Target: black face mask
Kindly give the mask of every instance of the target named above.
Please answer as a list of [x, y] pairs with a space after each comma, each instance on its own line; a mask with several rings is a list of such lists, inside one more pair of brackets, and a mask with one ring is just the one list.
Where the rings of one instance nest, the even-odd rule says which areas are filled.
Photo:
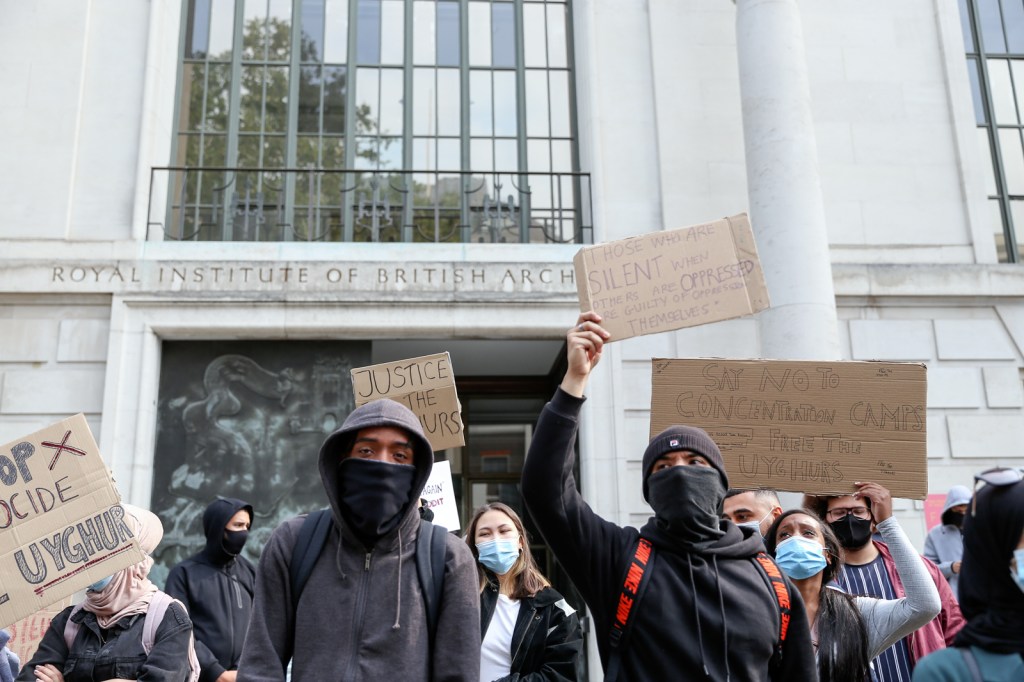
[[841, 544], [845, 549], [856, 550], [865, 546], [871, 537], [871, 520], [862, 519], [850, 514], [839, 520], [829, 523]]
[[373, 460], [350, 457], [342, 461], [338, 468], [338, 497], [343, 518], [352, 526], [358, 536], [369, 546], [395, 528], [401, 520], [401, 513], [410, 501], [413, 481], [416, 473], [415, 467], [411, 465], [386, 463]]
[[720, 529], [719, 519], [726, 492], [718, 471], [712, 467], [690, 466], [673, 466], [650, 475], [648, 479], [648, 500], [655, 513], [656, 522], [675, 537], [691, 545], [714, 542], [724, 534]]
[[222, 547], [227, 554], [231, 556], [236, 556], [240, 554], [246, 543], [249, 534], [248, 530], [230, 531], [225, 530], [224, 537], [222, 541]]
[[951, 511], [946, 513], [946, 518], [949, 524], [957, 527], [962, 528], [963, 523], [965, 516], [965, 512], [955, 512]]

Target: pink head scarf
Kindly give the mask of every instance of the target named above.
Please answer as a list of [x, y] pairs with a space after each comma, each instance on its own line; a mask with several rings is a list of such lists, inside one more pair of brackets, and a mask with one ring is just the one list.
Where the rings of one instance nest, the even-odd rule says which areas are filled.
[[154, 562], [150, 555], [155, 550], [163, 536], [163, 527], [158, 517], [148, 510], [122, 503], [125, 513], [124, 520], [138, 541], [141, 549], [147, 555], [143, 561], [117, 572], [109, 584], [99, 592], [87, 592], [82, 608], [95, 614], [100, 627], [105, 629], [112, 626], [125, 617], [146, 612], [153, 595], [158, 589], [147, 577]]

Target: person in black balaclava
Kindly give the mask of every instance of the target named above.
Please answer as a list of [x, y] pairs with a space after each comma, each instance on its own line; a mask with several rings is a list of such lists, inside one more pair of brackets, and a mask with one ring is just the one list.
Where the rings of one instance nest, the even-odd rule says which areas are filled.
[[[642, 493], [655, 513], [641, 529], [621, 527], [596, 515], [580, 496], [573, 473], [577, 427], [587, 381], [609, 336], [596, 313], [586, 312], [567, 334], [568, 369], [561, 385], [538, 419], [523, 471], [522, 494], [536, 525], [590, 608], [606, 680], [726, 680], [746, 682], [818, 680], [807, 617], [800, 594], [765, 554], [765, 564], [756, 563], [764, 548], [759, 534], [721, 518], [728, 482], [720, 450], [710, 436], [701, 429], [683, 425], [670, 427], [650, 440], [641, 462]], [[785, 617], [766, 573], [771, 570], [788, 592]], [[612, 625], [627, 611], [633, 621], [624, 635], [617, 634]], [[643, 587], [638, 587], [637, 569], [646, 564]], [[654, 559], [647, 557], [645, 546], [653, 546]]]
[[[838, 585], [849, 593], [883, 599], [899, 599], [907, 596], [887, 543], [873, 538], [874, 522], [870, 501], [865, 495], [857, 494], [836, 496], [806, 496], [803, 505], [815, 512], [828, 523], [844, 548], [844, 566], [836, 578]], [[909, 679], [917, 661], [932, 652], [950, 645], [964, 623], [960, 608], [949, 584], [937, 566], [926, 558], [921, 558], [938, 590], [942, 608], [938, 616], [910, 635], [900, 640], [877, 657], [872, 664], [872, 682], [895, 682]], [[856, 483], [857, 488], [862, 488], [865, 483]]]
[[203, 525], [207, 543], [203, 550], [172, 568], [167, 579], [165, 591], [185, 604], [193, 621], [196, 651], [201, 667], [200, 682], [234, 682], [252, 609], [255, 580], [255, 566], [241, 555], [253, 518], [253, 507], [242, 500], [220, 497], [208, 506], [203, 515]]
[[914, 682], [940, 682], [946, 680], [971, 680], [971, 659], [985, 680], [1024, 681], [1024, 482], [1014, 470], [997, 469], [998, 475], [1007, 477], [979, 489], [965, 516], [963, 566], [960, 588], [961, 602], [968, 623], [955, 639], [954, 647], [936, 653], [923, 660], [914, 673]]
[[375, 680], [478, 682], [480, 672], [480, 608], [476, 562], [465, 541], [445, 532], [443, 586], [434, 623], [429, 622], [417, 557], [418, 538], [423, 530], [419, 513], [420, 495], [433, 467], [434, 454], [419, 417], [400, 402], [382, 398], [357, 407], [322, 444], [317, 465], [330, 505], [331, 524], [302, 591], [293, 593], [291, 569], [309, 547], [299, 548], [306, 515], [286, 520], [275, 529], [260, 558], [253, 615], [239, 670], [245, 682], [284, 682], [289, 668], [291, 682], [319, 682], [323, 680]]

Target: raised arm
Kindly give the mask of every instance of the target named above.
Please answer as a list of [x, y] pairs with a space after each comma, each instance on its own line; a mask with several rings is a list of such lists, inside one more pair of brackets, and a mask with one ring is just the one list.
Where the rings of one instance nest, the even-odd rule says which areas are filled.
[[868, 632], [870, 660], [896, 642], [930, 621], [940, 612], [941, 606], [938, 592], [921, 558], [905, 533], [892, 515], [889, 491], [876, 483], [860, 484], [859, 495], [871, 500], [873, 513], [877, 522], [877, 528], [889, 549], [906, 593], [905, 598], [894, 600], [882, 600], [860, 597], [856, 601], [863, 615]]
[[599, 324], [600, 318], [595, 312], [580, 314], [576, 325], [567, 334], [567, 356], [569, 367], [559, 389], [542, 411], [534, 432], [523, 471], [522, 492], [525, 503], [546, 541], [592, 608], [599, 591], [594, 589], [613, 566], [617, 578], [624, 564], [622, 547], [629, 542], [623, 539], [624, 534], [637, 535], [635, 530], [628, 531], [600, 518], [583, 500], [577, 489], [573, 473], [579, 414], [584, 401], [583, 393], [591, 372], [600, 359], [604, 341], [610, 336]]

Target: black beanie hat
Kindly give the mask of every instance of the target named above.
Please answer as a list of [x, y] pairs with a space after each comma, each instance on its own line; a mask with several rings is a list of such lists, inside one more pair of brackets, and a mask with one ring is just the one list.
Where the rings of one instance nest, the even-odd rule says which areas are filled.
[[713, 468], [718, 471], [726, 490], [730, 489], [720, 450], [711, 437], [701, 428], [674, 424], [652, 438], [643, 456], [642, 466], [643, 478], [643, 495], [646, 502], [648, 498], [648, 480], [654, 463], [661, 457], [669, 452], [687, 450], [704, 456]]

